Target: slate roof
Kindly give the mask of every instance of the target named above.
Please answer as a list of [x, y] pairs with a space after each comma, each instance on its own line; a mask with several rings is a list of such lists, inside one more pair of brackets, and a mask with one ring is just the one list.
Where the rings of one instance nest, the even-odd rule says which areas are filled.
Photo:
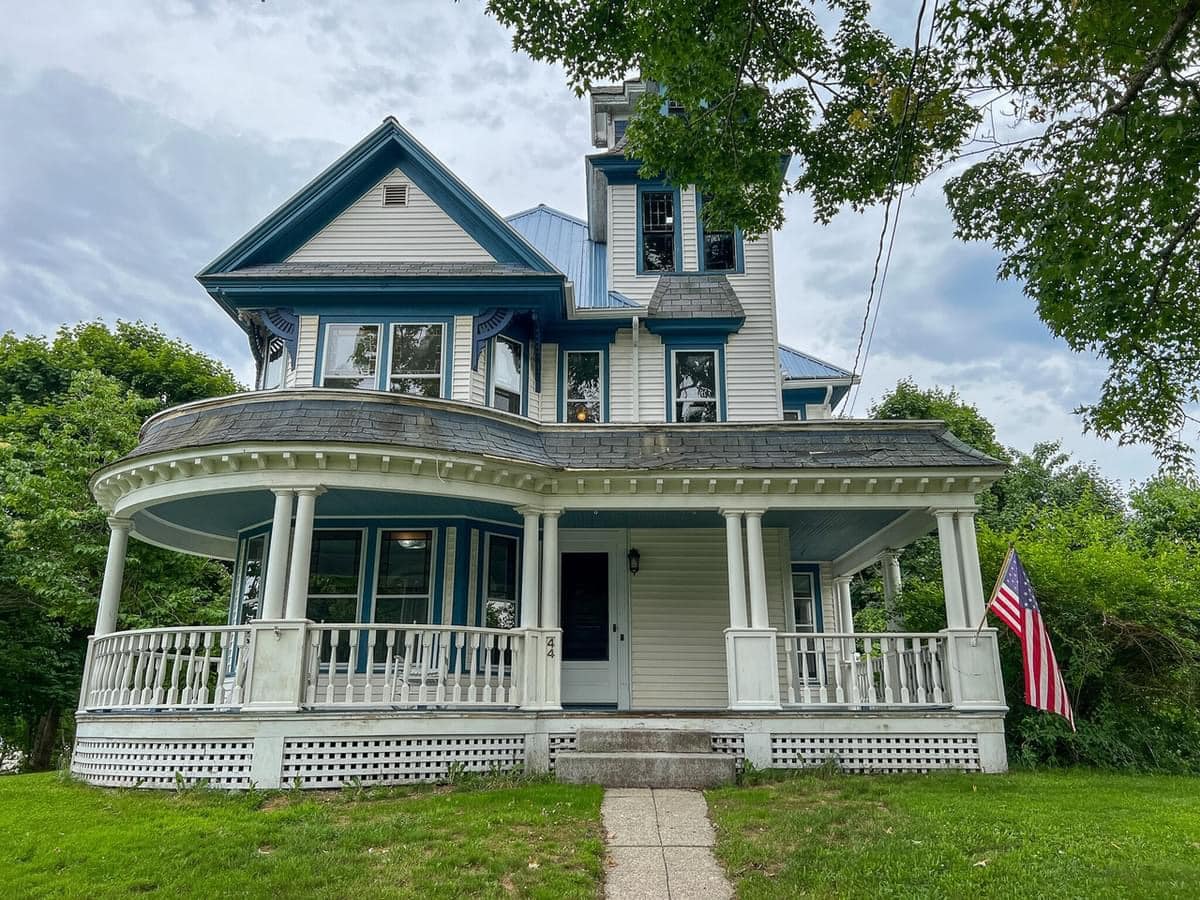
[[657, 285], [648, 305], [648, 318], [692, 319], [701, 318], [745, 318], [745, 313], [732, 287], [724, 275], [666, 274], [660, 276]]
[[852, 378], [851, 372], [785, 345], [779, 345], [780, 366], [785, 379], [818, 379], [822, 380]]
[[185, 448], [262, 441], [375, 444], [471, 454], [564, 469], [609, 469], [672, 470], [845, 468], [994, 467], [1003, 465], [959, 441], [940, 423], [886, 423], [842, 422], [704, 426], [656, 425], [622, 426], [539, 426], [440, 401], [426, 401], [406, 397], [314, 398], [311, 393], [304, 396], [265, 395], [213, 401], [147, 422], [138, 446], [127, 458]]
[[524, 266], [491, 262], [369, 261], [311, 261], [307, 262], [288, 262], [250, 266], [230, 272], [199, 276], [201, 281], [212, 279], [261, 278], [397, 277], [463, 276], [470, 277], [524, 276], [546, 275]]

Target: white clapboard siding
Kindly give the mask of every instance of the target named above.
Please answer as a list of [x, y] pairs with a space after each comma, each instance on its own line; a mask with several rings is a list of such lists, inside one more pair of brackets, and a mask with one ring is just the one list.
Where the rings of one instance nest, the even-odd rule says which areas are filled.
[[486, 376], [488, 364], [488, 349], [485, 345], [480, 352], [478, 370], [472, 370], [469, 352], [467, 365], [469, 380], [468, 401], [478, 405], [486, 405]]
[[299, 317], [296, 364], [291, 374], [288, 386], [298, 388], [312, 387], [314, 382], [319, 325], [319, 316], [303, 315]]
[[453, 371], [451, 377], [451, 396], [454, 400], [469, 401], [471, 394], [471, 356], [474, 325], [474, 319], [471, 315], [454, 316], [453, 333]]
[[479, 624], [478, 593], [478, 569], [480, 549], [480, 530], [471, 527], [470, 532], [468, 567], [467, 605], [466, 624], [474, 627]]
[[[292, 255], [288, 261], [304, 262], [321, 261], [383, 261], [491, 262], [494, 258], [448, 214], [406, 177], [400, 169], [396, 169], [343, 211]], [[406, 206], [383, 206], [383, 184], [408, 183], [408, 201]]]
[[681, 191], [680, 200], [680, 213], [682, 244], [682, 260], [684, 271], [693, 272], [699, 269], [698, 253], [697, 206], [695, 189], [690, 187]]
[[559, 345], [552, 343], [542, 345], [542, 356], [541, 360], [542, 372], [542, 387], [539, 406], [536, 412], [531, 401], [529, 412], [530, 417], [540, 421], [549, 423], [558, 421], [558, 409], [559, 399], [557, 394], [558, 382], [558, 365]]
[[617, 423], [646, 422], [664, 422], [666, 414], [666, 392], [664, 350], [661, 338], [646, 331], [643, 325], [639, 335], [638, 350], [639, 398], [634, 398], [633, 352], [632, 329], [619, 329], [610, 348], [610, 420]]
[[444, 625], [453, 624], [453, 612], [455, 593], [455, 575], [458, 528], [452, 526], [445, 529], [445, 549], [443, 591], [440, 623]]
[[657, 275], [637, 275], [637, 238], [636, 234], [637, 216], [636, 208], [637, 196], [635, 185], [610, 185], [608, 189], [608, 252], [609, 282], [611, 289], [643, 304], [647, 304], [657, 284]]
[[726, 347], [727, 418], [731, 421], [766, 421], [782, 419], [781, 395], [771, 237], [768, 233], [761, 240], [744, 240], [745, 273], [727, 276], [745, 312], [746, 320], [739, 331], [729, 336]]
[[663, 422], [666, 418], [666, 387], [665, 352], [662, 340], [658, 335], [651, 334], [643, 329], [639, 337], [639, 368], [640, 398], [638, 422]]
[[611, 421], [617, 423], [629, 423], [635, 421], [635, 413], [632, 392], [632, 357], [632, 329], [618, 329], [609, 350], [609, 409]]
[[[634, 708], [724, 708], [728, 704], [724, 629], [730, 626], [724, 529], [632, 529], [629, 543], [641, 551], [641, 571], [631, 578], [631, 702]], [[769, 623], [778, 629], [785, 626], [781, 578], [768, 576]], [[767, 573], [781, 573], [781, 544], [774, 529], [763, 530]]]

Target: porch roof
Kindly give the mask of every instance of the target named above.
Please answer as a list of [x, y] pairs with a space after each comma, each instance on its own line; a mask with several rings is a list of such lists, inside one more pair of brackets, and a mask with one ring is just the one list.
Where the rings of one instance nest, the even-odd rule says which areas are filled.
[[460, 403], [369, 392], [313, 390], [238, 395], [180, 407], [153, 418], [144, 426], [139, 445], [127, 458], [180, 449], [255, 441], [375, 444], [471, 454], [567, 470], [638, 470], [943, 468], [952, 467], [999, 469], [1003, 464], [961, 442], [940, 422], [838, 420], [821, 422], [619, 425], [546, 425]]

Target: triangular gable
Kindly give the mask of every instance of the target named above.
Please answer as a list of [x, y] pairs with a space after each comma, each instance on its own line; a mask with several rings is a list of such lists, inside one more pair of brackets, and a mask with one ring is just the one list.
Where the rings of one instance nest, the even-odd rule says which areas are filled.
[[390, 117], [202, 271], [199, 277], [229, 272], [249, 266], [279, 263], [288, 259], [397, 169], [423, 194], [495, 261], [506, 264], [523, 266], [537, 272], [555, 273], [554, 267], [395, 120]]
[[[339, 261], [378, 261], [495, 262], [494, 256], [427, 194], [402, 169], [396, 168], [337, 216], [288, 258], [288, 262]], [[404, 187], [404, 205], [387, 206], [384, 202], [384, 185]]]

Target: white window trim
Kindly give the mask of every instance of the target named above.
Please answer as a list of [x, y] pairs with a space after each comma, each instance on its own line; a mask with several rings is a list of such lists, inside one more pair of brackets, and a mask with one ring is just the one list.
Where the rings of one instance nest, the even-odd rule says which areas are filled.
[[[721, 404], [722, 396], [721, 389], [720, 356], [716, 348], [696, 347], [694, 348], [676, 348], [671, 350], [671, 375], [669, 387], [671, 394], [671, 421], [686, 424], [679, 418], [678, 407], [679, 402], [696, 403], [714, 403], [714, 416], [713, 423], [721, 422]], [[677, 357], [681, 354], [698, 354], [706, 353], [711, 355], [713, 359], [714, 393], [712, 400], [686, 400], [677, 396]], [[711, 423], [693, 423], [697, 424], [713, 424]]]
[[[379, 599], [419, 599], [424, 595], [418, 594], [381, 594], [379, 590], [379, 580], [382, 563], [382, 540], [385, 533], [393, 531], [418, 531], [430, 533], [429, 562], [429, 589], [427, 597], [425, 623], [407, 623], [433, 625], [433, 603], [436, 592], [436, 570], [437, 566], [439, 527], [378, 526], [376, 530], [375, 553], [375, 564], [372, 582], [370, 623], [375, 624], [377, 620], [378, 604]], [[380, 623], [403, 628], [403, 623]]]
[[[520, 541], [516, 536], [491, 532], [484, 532], [483, 558], [484, 562], [481, 589], [482, 601], [479, 611], [480, 615], [481, 627], [487, 627], [487, 605], [492, 598], [488, 589], [490, 578], [490, 567], [491, 563], [490, 550], [493, 537], [513, 542], [516, 561], [516, 577], [515, 588], [516, 594], [512, 600], [514, 612], [514, 621], [513, 630], [520, 628], [520, 592], [522, 556], [521, 552]], [[499, 602], [510, 602], [504, 598], [494, 598]]]
[[361, 322], [328, 322], [324, 324], [320, 378], [320, 387], [324, 388], [326, 380], [331, 377], [339, 378], [347, 376], [329, 375], [328, 356], [331, 344], [329, 334], [332, 327], [353, 327], [357, 328], [370, 327], [378, 328], [375, 361], [375, 369], [373, 376], [375, 384], [373, 388], [355, 388], [359, 390], [378, 390], [380, 381], [380, 346], [383, 340], [385, 324], [380, 321], [365, 321]]
[[235, 569], [237, 576], [234, 580], [234, 588], [229, 621], [230, 625], [236, 626], [241, 624], [244, 601], [245, 585], [245, 568], [251, 542], [260, 538], [264, 541], [259, 578], [260, 582], [259, 613], [259, 619], [262, 614], [262, 589], [265, 585], [265, 577], [268, 561], [270, 531], [261, 531], [256, 534], [240, 538], [239, 542], [240, 546]]
[[[498, 355], [495, 351], [496, 343], [503, 340], [515, 345], [520, 349], [522, 370], [519, 374], [518, 408], [515, 414], [522, 415], [526, 406], [527, 394], [528, 371], [532, 368], [529, 364], [527, 348], [524, 342], [505, 335], [496, 335], [490, 342], [489, 364], [490, 372], [487, 406], [493, 409], [498, 409], [495, 405], [495, 393], [497, 388], [495, 375]], [[500, 390], [508, 391], [507, 387]]]
[[426, 321], [389, 321], [386, 326], [389, 330], [388, 339], [389, 343], [387, 364], [384, 374], [384, 390], [391, 393], [391, 385], [393, 376], [392, 365], [396, 346], [395, 331], [396, 327], [437, 327], [441, 329], [441, 345], [439, 373], [435, 376], [431, 373], [425, 373], [403, 376], [418, 379], [438, 379], [438, 389], [437, 398], [443, 398], [446, 385], [446, 369], [448, 330], [446, 322]]
[[[604, 350], [598, 349], [580, 349], [572, 350], [563, 350], [563, 395], [561, 399], [560, 422], [580, 424], [569, 418], [569, 407], [572, 399], [569, 395], [570, 378], [569, 373], [569, 357], [573, 354], [595, 354], [598, 358], [599, 383], [600, 393], [598, 400], [599, 408], [596, 423], [604, 422], [605, 396], [605, 384], [604, 371], [605, 363]], [[589, 402], [580, 397], [576, 402]]]
[[[353, 622], [339, 624], [352, 624], [357, 623], [361, 620], [362, 608], [362, 588], [366, 574], [365, 570], [366, 560], [366, 528], [358, 527], [341, 527], [334, 525], [313, 527], [313, 535], [323, 532], [355, 532], [360, 533], [358, 569], [358, 591], [356, 595], [344, 594], [312, 594], [308, 593], [306, 584], [305, 601], [305, 611], [307, 615], [307, 603], [311, 598], [323, 599], [345, 599], [353, 596], [355, 601], [355, 609]], [[310, 580], [312, 573], [310, 568]]]

